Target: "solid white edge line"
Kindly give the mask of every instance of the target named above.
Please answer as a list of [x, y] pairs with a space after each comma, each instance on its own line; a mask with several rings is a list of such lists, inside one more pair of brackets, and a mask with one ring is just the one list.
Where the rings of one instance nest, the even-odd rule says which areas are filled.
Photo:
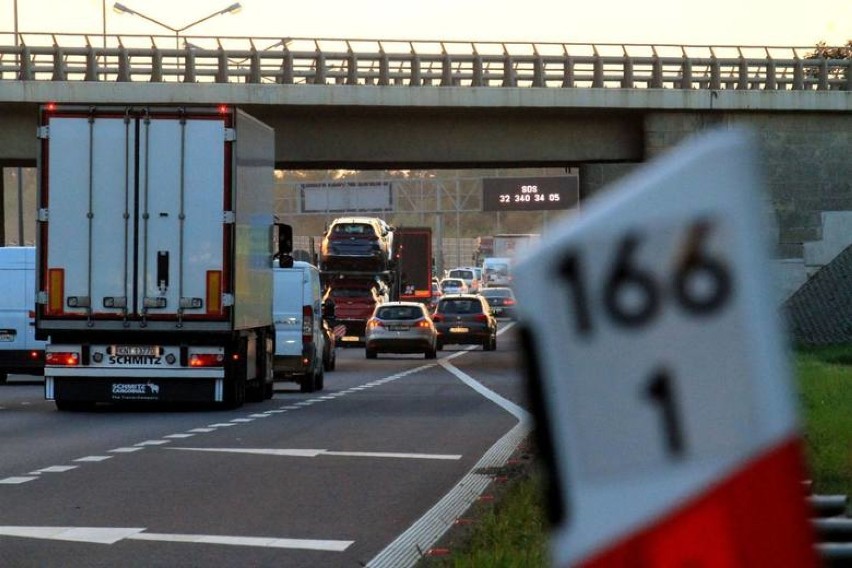
[[[422, 558], [422, 554], [429, 549], [476, 500], [491, 482], [491, 476], [476, 473], [479, 469], [504, 465], [508, 459], [532, 429], [531, 415], [517, 405], [490, 391], [465, 373], [445, 361], [470, 351], [467, 350], [455, 353], [438, 361], [441, 365], [467, 384], [517, 417], [519, 422], [490, 448], [470, 471], [444, 497], [385, 548], [366, 564], [366, 568], [409, 568], [415, 566]], [[510, 328], [513, 322], [500, 331]]]

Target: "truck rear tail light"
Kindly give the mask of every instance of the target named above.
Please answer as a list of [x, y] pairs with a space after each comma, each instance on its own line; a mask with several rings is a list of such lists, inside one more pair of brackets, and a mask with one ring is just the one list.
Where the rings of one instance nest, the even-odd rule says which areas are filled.
[[77, 366], [80, 362], [80, 355], [76, 352], [48, 352], [46, 355], [46, 364], [60, 366]]
[[29, 358], [32, 360], [37, 361], [43, 359], [43, 356], [44, 352], [42, 351], [34, 350], [29, 352]]
[[222, 314], [222, 271], [207, 271], [207, 277], [206, 302], [208, 314]]
[[47, 312], [51, 314], [60, 314], [63, 312], [64, 286], [64, 269], [52, 268], [48, 270], [48, 297]]
[[220, 367], [224, 365], [224, 356], [220, 353], [211, 353], [207, 354], [203, 353], [194, 353], [189, 356], [189, 367]]
[[302, 339], [303, 343], [311, 343], [313, 340], [313, 327], [314, 323], [312, 306], [303, 306], [303, 322], [302, 331], [303, 337]]

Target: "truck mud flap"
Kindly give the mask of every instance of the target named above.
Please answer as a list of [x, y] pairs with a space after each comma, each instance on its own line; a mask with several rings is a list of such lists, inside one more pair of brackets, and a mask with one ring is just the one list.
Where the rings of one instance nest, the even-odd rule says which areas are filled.
[[101, 378], [62, 378], [46, 377], [45, 382], [45, 398], [49, 400], [58, 400], [72, 402], [94, 402], [115, 403], [140, 401], [161, 402], [221, 402], [223, 398], [222, 379], [192, 379], [168, 380], [152, 379], [148, 380], [132, 379], [123, 379], [105, 380]]

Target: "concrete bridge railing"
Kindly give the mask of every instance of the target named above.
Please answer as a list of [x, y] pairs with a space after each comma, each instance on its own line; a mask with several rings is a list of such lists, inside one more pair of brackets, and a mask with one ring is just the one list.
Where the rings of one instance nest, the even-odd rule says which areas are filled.
[[829, 90], [852, 91], [852, 59], [829, 59], [811, 47], [700, 46], [413, 41], [151, 36], [114, 36], [21, 34], [17, 42], [12, 34], [0, 34], [0, 80], [293, 84], [340, 84], [344, 85], [494, 87], [750, 90]]

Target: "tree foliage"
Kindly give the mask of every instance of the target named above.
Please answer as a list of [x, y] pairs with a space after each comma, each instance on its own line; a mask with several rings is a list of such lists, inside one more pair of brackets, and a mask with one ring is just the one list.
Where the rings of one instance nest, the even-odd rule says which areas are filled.
[[852, 59], [852, 40], [848, 40], [846, 44], [842, 46], [827, 46], [825, 42], [823, 41], [817, 43], [813, 52], [809, 53], [805, 56], [808, 59], [820, 59], [824, 58], [829, 59]]

